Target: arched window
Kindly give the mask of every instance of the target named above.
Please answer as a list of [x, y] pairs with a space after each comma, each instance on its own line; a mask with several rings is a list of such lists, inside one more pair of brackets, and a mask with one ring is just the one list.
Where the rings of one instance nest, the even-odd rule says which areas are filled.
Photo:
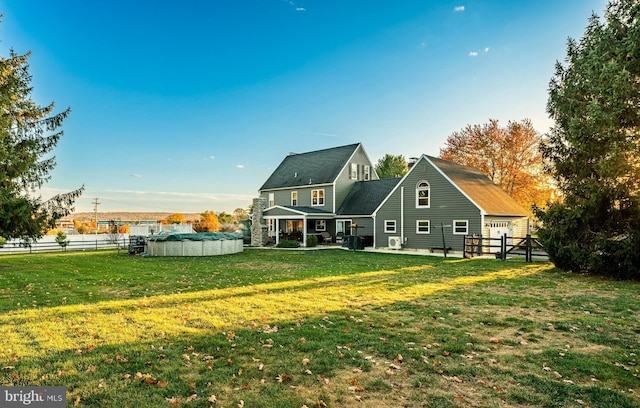
[[416, 208], [430, 208], [430, 187], [427, 181], [421, 180], [423, 181], [418, 182], [416, 188]]

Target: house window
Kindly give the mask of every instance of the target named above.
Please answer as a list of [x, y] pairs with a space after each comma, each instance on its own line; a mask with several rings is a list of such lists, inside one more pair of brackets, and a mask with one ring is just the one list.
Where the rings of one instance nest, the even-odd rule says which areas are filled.
[[291, 206], [297, 206], [298, 204], [298, 192], [296, 191], [292, 191], [291, 194]]
[[453, 220], [453, 234], [456, 235], [467, 235], [468, 233], [468, 220]]
[[316, 190], [312, 190], [311, 194], [312, 202], [312, 206], [324, 206], [324, 189], [318, 189]]
[[350, 179], [357, 180], [358, 176], [358, 165], [354, 163], [351, 163]]
[[370, 166], [366, 165], [364, 167], [364, 180], [370, 180]]
[[285, 231], [288, 233], [302, 231], [303, 229], [303, 221], [301, 220], [287, 220], [286, 222], [286, 226]]
[[387, 233], [396, 233], [396, 220], [385, 220], [384, 223], [384, 232]]
[[268, 207], [273, 207], [275, 204], [275, 200], [274, 193], [269, 193], [268, 198]]
[[430, 221], [428, 220], [417, 220], [416, 223], [416, 233], [419, 234], [430, 234]]
[[315, 225], [315, 230], [318, 231], [326, 231], [326, 221], [324, 220], [316, 220]]
[[416, 208], [430, 208], [430, 187], [428, 182], [423, 180], [418, 183], [416, 187]]

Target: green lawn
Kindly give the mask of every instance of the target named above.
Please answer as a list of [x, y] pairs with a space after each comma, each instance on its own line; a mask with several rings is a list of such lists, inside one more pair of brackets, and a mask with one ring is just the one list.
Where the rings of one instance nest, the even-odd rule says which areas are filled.
[[65, 385], [68, 392], [68, 406], [117, 407], [426, 407], [640, 407], [640, 371], [637, 364], [640, 345], [640, 284], [563, 273], [544, 263], [528, 264], [514, 261], [468, 260], [336, 250], [300, 251], [250, 249], [240, 254], [203, 258], [151, 258], [104, 252], [0, 256], [0, 385]]

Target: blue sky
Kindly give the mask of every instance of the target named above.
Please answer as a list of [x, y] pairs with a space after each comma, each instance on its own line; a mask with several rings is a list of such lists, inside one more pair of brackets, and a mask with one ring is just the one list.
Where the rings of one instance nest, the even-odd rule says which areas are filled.
[[552, 125], [546, 114], [547, 91], [556, 61], [565, 59], [567, 37], [581, 38], [591, 13], [604, 14], [605, 0], [458, 1], [296, 0], [85, 1], [0, 0], [0, 54], [33, 52], [30, 62], [34, 100], [43, 106], [54, 100], [60, 111], [70, 105], [72, 113], [63, 126], [65, 134], [54, 151], [58, 163], [42, 197], [85, 185], [86, 191], [76, 203], [76, 211], [92, 211], [95, 197], [100, 201], [99, 211], [230, 212], [239, 207], [246, 208], [265, 180], [289, 152], [303, 152], [361, 142], [373, 163], [388, 153], [410, 157], [426, 154], [437, 156], [448, 136], [470, 124], [483, 124], [493, 117], [503, 123], [529, 118], [542, 134]]

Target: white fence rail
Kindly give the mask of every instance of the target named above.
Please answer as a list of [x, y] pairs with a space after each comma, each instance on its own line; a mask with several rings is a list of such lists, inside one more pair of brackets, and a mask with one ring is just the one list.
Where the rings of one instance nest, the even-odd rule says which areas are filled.
[[26, 246], [20, 241], [16, 240], [8, 241], [0, 250], [0, 255], [5, 254], [16, 254], [49, 251], [80, 251], [106, 249], [124, 249], [128, 248], [129, 242], [129, 236], [122, 234], [118, 236], [117, 240], [109, 235], [102, 234], [96, 235], [85, 235], [67, 235], [67, 243], [64, 247], [58, 244], [55, 236], [46, 236], [35, 242], [33, 242]]

